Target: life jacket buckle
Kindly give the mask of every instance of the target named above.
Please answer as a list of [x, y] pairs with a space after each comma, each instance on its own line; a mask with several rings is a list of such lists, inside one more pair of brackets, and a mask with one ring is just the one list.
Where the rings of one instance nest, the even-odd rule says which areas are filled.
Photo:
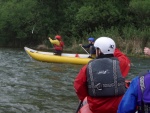
[[102, 90], [103, 89], [103, 85], [101, 83], [97, 83], [99, 84], [95, 85], [97, 89], [98, 90]]

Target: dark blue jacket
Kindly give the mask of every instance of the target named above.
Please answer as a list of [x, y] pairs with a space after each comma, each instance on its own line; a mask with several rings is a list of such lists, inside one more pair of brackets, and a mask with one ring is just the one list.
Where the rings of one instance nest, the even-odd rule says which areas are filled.
[[87, 45], [82, 45], [82, 47], [87, 48], [93, 47], [92, 48], [90, 51], [90, 54], [96, 54], [96, 52], [95, 48], [93, 44], [89, 44]]

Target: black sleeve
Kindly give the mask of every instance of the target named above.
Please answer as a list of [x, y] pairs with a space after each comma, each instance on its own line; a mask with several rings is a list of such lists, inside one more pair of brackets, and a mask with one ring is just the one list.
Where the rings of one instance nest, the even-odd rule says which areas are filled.
[[82, 45], [82, 47], [86, 48], [90, 48], [91, 44], [87, 44], [89, 45]]

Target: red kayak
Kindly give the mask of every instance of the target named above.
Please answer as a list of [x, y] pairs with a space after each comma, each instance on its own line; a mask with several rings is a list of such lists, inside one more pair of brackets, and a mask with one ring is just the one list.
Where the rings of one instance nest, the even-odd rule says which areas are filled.
[[[82, 103], [79, 104], [82, 104], [80, 110], [79, 109], [78, 113], [94, 113], [89, 109], [89, 105], [87, 101], [87, 96]], [[130, 84], [131, 81], [126, 80], [125, 82], [126, 84], [127, 89], [128, 88]]]

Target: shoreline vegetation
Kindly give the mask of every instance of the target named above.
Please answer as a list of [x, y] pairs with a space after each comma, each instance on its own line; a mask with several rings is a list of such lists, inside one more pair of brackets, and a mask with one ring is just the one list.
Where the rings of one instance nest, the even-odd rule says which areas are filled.
[[[123, 41], [122, 39], [119, 39], [115, 40], [116, 42], [117, 49], [118, 47], [123, 53], [129, 57], [145, 58], [150, 58], [149, 56], [145, 55], [144, 54], [144, 47], [150, 47], [150, 46], [142, 46], [142, 41], [136, 40], [127, 40]], [[53, 48], [52, 44], [48, 41], [44, 41], [43, 43], [36, 45], [31, 45], [23, 46], [25, 47], [29, 47], [29, 48], [41, 51], [48, 52], [53, 52], [54, 49]], [[63, 53], [72, 53], [83, 54], [87, 54], [79, 45], [78, 41], [75, 40], [71, 46], [64, 46], [64, 47]], [[0, 46], [0, 48], [12, 48], [23, 49], [23, 47], [15, 47], [9, 46]], [[83, 40], [82, 42], [81, 40], [82, 44], [87, 44], [88, 42], [87, 40]], [[150, 42], [147, 42], [147, 45], [150, 45]], [[87, 50], [88, 52], [88, 49]]]
[[[123, 39], [119, 39], [115, 40], [116, 42], [117, 49], [118, 47], [122, 52], [128, 56], [133, 57], [137, 57], [148, 58], [150, 57], [146, 55], [145, 56], [143, 51], [145, 46], [142, 46], [143, 42], [142, 44], [142, 41], [138, 40], [124, 40], [123, 42]], [[86, 52], [78, 45], [81, 43], [77, 43], [79, 42], [75, 40], [71, 46], [66, 46], [64, 47], [64, 51], [62, 52], [67, 53], [71, 53], [86, 54]], [[52, 53], [53, 49], [53, 48], [49, 41], [47, 41], [49, 42], [44, 44], [40, 44], [34, 47], [33, 48], [37, 50], [44, 51], [51, 51]], [[87, 44], [88, 42], [87, 40], [83, 40], [82, 42], [81, 40], [82, 44]], [[149, 45], [150, 45], [150, 43], [146, 43]]]
[[82, 0], [78, 1], [66, 0], [2, 0], [0, 10], [0, 47], [22, 48], [26, 46], [32, 48], [48, 50], [54, 46], [49, 42], [48, 37], [54, 39], [55, 35], [61, 35], [64, 42], [65, 43], [64, 52], [66, 51], [74, 53], [74, 52], [85, 53], [85, 52], [79, 45], [80, 43], [84, 44], [88, 43], [87, 39], [90, 37], [96, 38], [105, 36], [113, 39], [116, 43], [117, 47], [127, 55], [143, 55], [143, 50], [145, 46], [150, 47], [150, 11], [150, 0], [118, 0], [114, 1], [110, 0], [87, 0], [89, 1]]

